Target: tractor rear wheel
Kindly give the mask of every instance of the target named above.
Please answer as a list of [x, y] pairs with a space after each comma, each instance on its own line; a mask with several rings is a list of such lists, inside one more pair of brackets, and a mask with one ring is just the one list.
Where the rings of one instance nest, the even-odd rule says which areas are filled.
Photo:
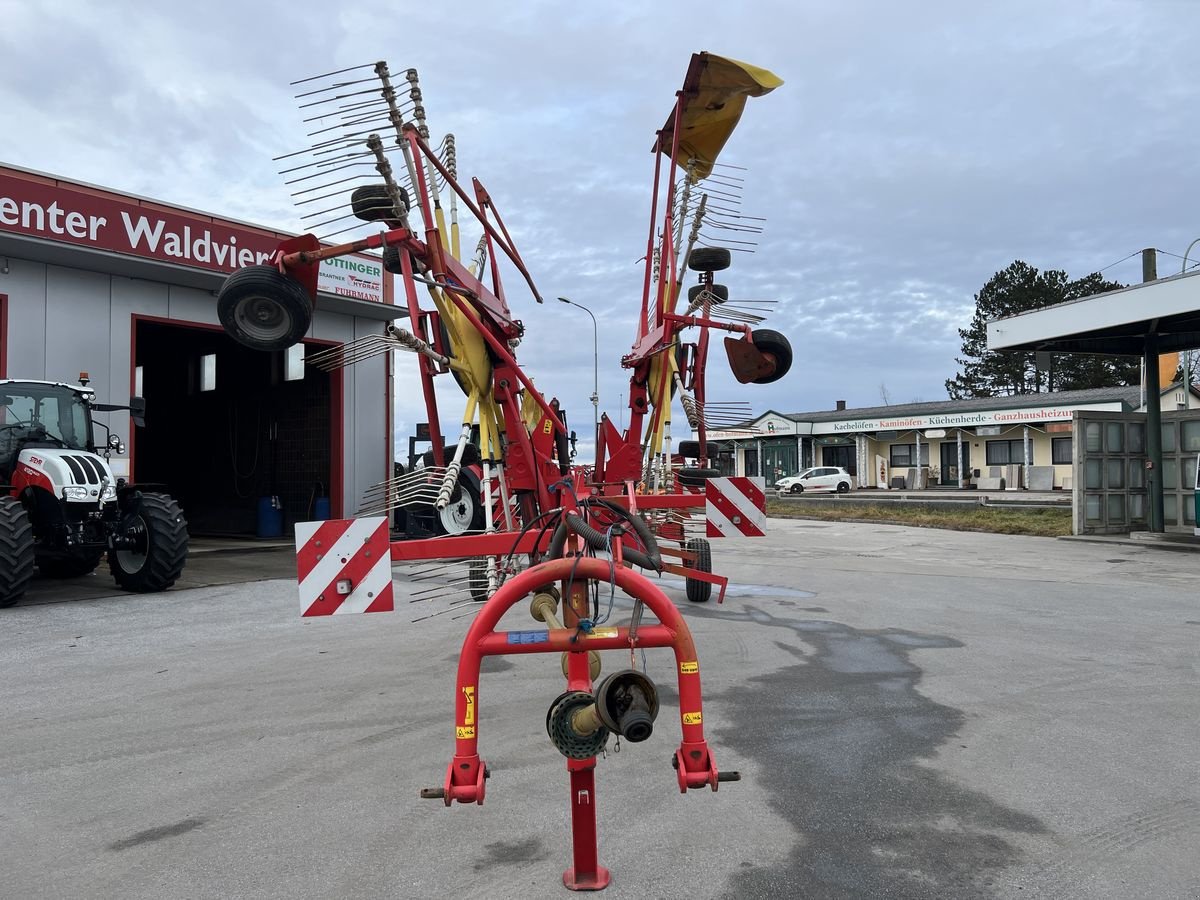
[[305, 287], [273, 266], [258, 265], [240, 269], [227, 278], [217, 295], [218, 316], [225, 332], [239, 343], [252, 349], [263, 351], [283, 350], [298, 343], [308, 331], [312, 317], [313, 302]]
[[[694, 552], [695, 558], [689, 567], [705, 573], [712, 573], [711, 551], [709, 543], [706, 539], [696, 538], [688, 540], [684, 543], [683, 549]], [[712, 586], [710, 582], [695, 579], [687, 578], [685, 584], [687, 599], [691, 602], [706, 602], [711, 598]]]
[[110, 550], [108, 557], [111, 572], [118, 586], [125, 590], [140, 593], [160, 592], [172, 586], [184, 569], [188, 548], [187, 523], [180, 508], [173, 498], [163, 494], [148, 493], [141, 496], [140, 509], [132, 516], [141, 537], [137, 549]]
[[92, 573], [98, 566], [103, 555], [101, 552], [91, 552], [74, 556], [61, 556], [37, 560], [37, 567], [43, 577], [58, 579], [74, 578]]
[[32, 526], [24, 507], [12, 497], [0, 497], [0, 608], [10, 607], [19, 602], [34, 574], [34, 544]]

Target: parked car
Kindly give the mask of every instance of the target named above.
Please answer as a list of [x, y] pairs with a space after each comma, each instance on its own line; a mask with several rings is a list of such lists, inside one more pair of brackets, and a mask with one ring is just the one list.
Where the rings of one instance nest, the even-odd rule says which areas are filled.
[[779, 491], [799, 494], [806, 491], [846, 493], [853, 489], [853, 478], [844, 467], [813, 467], [797, 475], [783, 478], [775, 482], [775, 488]]

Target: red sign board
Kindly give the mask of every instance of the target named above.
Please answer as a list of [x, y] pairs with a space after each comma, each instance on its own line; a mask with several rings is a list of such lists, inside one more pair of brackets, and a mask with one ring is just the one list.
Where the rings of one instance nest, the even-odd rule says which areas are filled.
[[[220, 272], [231, 272], [244, 266], [268, 263], [283, 235], [227, 222], [201, 214], [173, 209], [142, 200], [56, 182], [46, 178], [22, 176], [0, 169], [0, 231]], [[358, 298], [390, 301], [378, 259], [351, 257], [339, 261], [342, 268], [354, 271], [329, 273], [342, 287], [322, 284], [321, 289]]]

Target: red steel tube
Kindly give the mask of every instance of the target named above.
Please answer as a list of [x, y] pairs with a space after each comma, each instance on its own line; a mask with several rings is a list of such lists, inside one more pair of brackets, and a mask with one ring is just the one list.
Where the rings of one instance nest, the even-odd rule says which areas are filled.
[[[483, 803], [485, 767], [478, 754], [479, 686], [482, 657], [507, 653], [554, 652], [568, 651], [585, 655], [587, 650], [628, 649], [631, 645], [627, 627], [598, 628], [587, 634], [571, 629], [522, 632], [516, 640], [508, 633], [494, 631], [504, 612], [541, 587], [568, 579], [608, 581], [612, 572], [608, 561], [590, 557], [566, 557], [539, 564], [510, 579], [481, 607], [466, 636], [459, 660], [455, 709], [456, 751], [447, 771], [443, 796], [444, 803]], [[676, 755], [680, 790], [708, 785], [717, 788], [717, 770], [704, 738], [699, 666], [691, 634], [679, 610], [656, 585], [634, 570], [621, 567], [615, 569], [616, 585], [633, 598], [642, 601], [658, 617], [660, 624], [640, 627], [635, 643], [643, 647], [670, 646], [674, 649], [678, 681], [682, 741]], [[528, 641], [530, 634], [538, 636], [536, 641]]]

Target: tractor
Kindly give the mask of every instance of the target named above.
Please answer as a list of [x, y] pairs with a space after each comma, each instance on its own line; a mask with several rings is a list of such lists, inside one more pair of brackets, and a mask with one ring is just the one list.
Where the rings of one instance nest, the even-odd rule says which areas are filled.
[[[72, 578], [92, 573], [105, 555], [117, 586], [138, 593], [163, 591], [172, 586], [184, 568], [188, 547], [187, 524], [178, 504], [155, 485], [135, 485], [115, 476], [108, 458], [125, 450], [121, 438], [93, 419], [93, 413], [128, 409], [140, 425], [145, 407], [141, 398], [131, 398], [129, 407], [97, 403], [84, 373], [78, 383], [0, 379], [0, 608], [18, 603], [37, 569], [47, 578]], [[95, 442], [95, 430], [102, 427], [107, 435], [102, 447]]]

